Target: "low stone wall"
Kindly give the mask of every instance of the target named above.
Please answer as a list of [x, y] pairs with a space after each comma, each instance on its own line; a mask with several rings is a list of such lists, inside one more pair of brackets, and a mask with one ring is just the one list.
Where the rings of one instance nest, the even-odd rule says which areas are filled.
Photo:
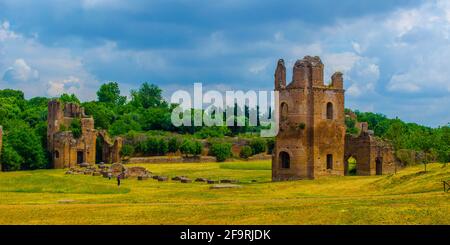
[[211, 162], [215, 162], [216, 158], [212, 156], [187, 157], [175, 156], [158, 156], [154, 157], [133, 157], [129, 159], [126, 163], [147, 163], [151, 164], [164, 163], [192, 163]]
[[255, 155], [254, 155], [248, 158], [250, 160], [270, 160], [272, 159], [272, 155], [264, 153], [259, 154]]

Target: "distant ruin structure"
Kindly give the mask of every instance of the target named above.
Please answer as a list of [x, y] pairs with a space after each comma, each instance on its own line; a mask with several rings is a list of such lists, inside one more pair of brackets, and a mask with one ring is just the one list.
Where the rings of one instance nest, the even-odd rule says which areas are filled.
[[[114, 163], [120, 161], [120, 152], [123, 142], [121, 137], [110, 138], [106, 132], [101, 130], [96, 130], [94, 126], [94, 119], [90, 116], [86, 115], [83, 107], [74, 103], [68, 103], [64, 104], [57, 100], [51, 100], [48, 104], [47, 149], [52, 154], [53, 168], [62, 168], [73, 167], [78, 164], [85, 163], [94, 164], [99, 162]], [[79, 125], [81, 125], [81, 134], [75, 136], [71, 129], [74, 120], [79, 120]]]
[[[324, 84], [324, 65], [319, 57], [306, 56], [302, 59], [296, 61], [293, 68], [292, 81], [286, 85], [286, 70], [284, 60], [279, 59], [275, 72], [275, 91], [279, 91], [279, 132], [277, 136], [272, 161], [272, 177], [273, 181], [301, 179], [313, 179], [321, 176], [340, 175], [346, 175], [348, 167], [347, 160], [349, 156], [357, 157], [358, 174], [365, 175], [386, 173], [390, 171], [393, 157], [392, 149], [386, 146], [382, 146], [383, 141], [374, 139], [367, 130], [363, 131], [360, 136], [354, 139], [346, 135], [344, 104], [343, 74], [337, 71], [332, 75], [330, 84]], [[358, 154], [366, 149], [365, 153], [372, 157], [366, 159]], [[376, 161], [381, 161], [381, 171], [376, 171]]]

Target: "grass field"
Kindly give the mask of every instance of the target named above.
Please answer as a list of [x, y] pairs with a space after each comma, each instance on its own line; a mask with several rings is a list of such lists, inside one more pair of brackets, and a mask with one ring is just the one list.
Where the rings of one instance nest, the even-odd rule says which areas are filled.
[[43, 170], [0, 173], [0, 224], [450, 224], [450, 193], [443, 193], [442, 180], [450, 180], [450, 166], [445, 167], [441, 164], [429, 164], [425, 174], [422, 166], [405, 168], [395, 175], [375, 176], [364, 177], [360, 176], [330, 177], [319, 179], [271, 183], [270, 178], [271, 174], [269, 161], [245, 162], [168, 164], [141, 164], [155, 174], [168, 176], [185, 175], [193, 179], [197, 177], [238, 179], [243, 188], [233, 189], [209, 189], [210, 185], [203, 183], [158, 182], [152, 179], [141, 181], [130, 179], [123, 180], [120, 190], [116, 187], [116, 181], [98, 177], [79, 175], [65, 175], [63, 170]]

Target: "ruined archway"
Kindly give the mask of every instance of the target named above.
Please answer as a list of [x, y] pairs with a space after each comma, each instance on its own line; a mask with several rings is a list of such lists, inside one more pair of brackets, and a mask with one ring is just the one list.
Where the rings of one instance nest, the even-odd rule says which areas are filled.
[[355, 156], [351, 155], [346, 157], [345, 156], [344, 167], [344, 175], [353, 176], [357, 175], [357, 160]]
[[375, 165], [376, 171], [376, 175], [382, 175], [382, 159], [379, 157], [377, 157], [375, 161], [376, 167]]
[[121, 158], [120, 157], [120, 152], [123, 143], [122, 138], [118, 137], [111, 138], [107, 133], [105, 130], [99, 130], [97, 134], [96, 145], [96, 163], [104, 162], [105, 163], [113, 163], [120, 162]]
[[105, 141], [102, 135], [100, 134], [99, 134], [96, 139], [96, 164], [100, 163], [105, 162], [104, 149], [105, 145]]
[[288, 153], [284, 151], [281, 151], [279, 154], [279, 163], [281, 168], [285, 169], [289, 169], [290, 167], [290, 157]]

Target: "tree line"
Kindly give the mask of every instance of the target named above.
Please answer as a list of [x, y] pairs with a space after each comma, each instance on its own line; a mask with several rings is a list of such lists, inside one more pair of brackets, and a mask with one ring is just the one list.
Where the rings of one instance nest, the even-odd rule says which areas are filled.
[[[244, 108], [234, 107], [234, 116], [240, 115], [239, 110], [244, 110], [243, 116], [246, 123], [245, 127], [231, 126], [216, 126], [212, 127], [190, 126], [174, 127], [171, 122], [171, 113], [176, 105], [166, 102], [162, 96], [162, 91], [158, 86], [148, 83], [143, 83], [138, 89], [130, 91], [130, 99], [122, 95], [117, 82], [109, 82], [102, 85], [97, 92], [96, 100], [81, 102], [75, 94], [62, 94], [58, 99], [63, 103], [77, 103], [84, 107], [86, 114], [93, 116], [96, 128], [106, 130], [112, 135], [119, 135], [124, 136], [128, 143], [123, 150], [124, 155], [132, 155], [138, 153], [148, 155], [166, 154], [176, 146], [184, 155], [198, 155], [201, 150], [198, 141], [202, 139], [209, 139], [211, 154], [218, 155], [218, 159], [225, 159], [229, 157], [231, 145], [221, 140], [224, 136], [249, 138], [249, 142], [258, 141], [257, 137], [262, 125], [252, 126], [248, 125], [250, 109], [246, 106]], [[0, 123], [4, 129], [4, 137], [2, 151], [0, 159], [4, 171], [11, 170], [49, 168], [50, 156], [46, 150], [47, 140], [47, 107], [48, 101], [56, 98], [36, 97], [26, 100], [22, 91], [8, 89], [0, 90]], [[367, 121], [370, 129], [374, 131], [375, 135], [391, 141], [396, 150], [408, 149], [426, 154], [438, 161], [445, 162], [450, 161], [450, 130], [449, 125], [436, 128], [432, 128], [412, 123], [406, 123], [397, 118], [390, 119], [381, 114], [355, 111], [358, 121]], [[260, 147], [264, 147], [268, 153], [273, 146], [273, 139], [269, 139], [243, 148], [240, 154], [242, 158], [247, 158], [251, 155], [261, 153]], [[355, 121], [346, 118], [347, 132], [356, 133]], [[80, 126], [78, 121], [74, 120], [74, 124], [63, 130], [73, 130], [74, 134], [79, 136]], [[257, 120], [259, 123], [259, 112]]]

